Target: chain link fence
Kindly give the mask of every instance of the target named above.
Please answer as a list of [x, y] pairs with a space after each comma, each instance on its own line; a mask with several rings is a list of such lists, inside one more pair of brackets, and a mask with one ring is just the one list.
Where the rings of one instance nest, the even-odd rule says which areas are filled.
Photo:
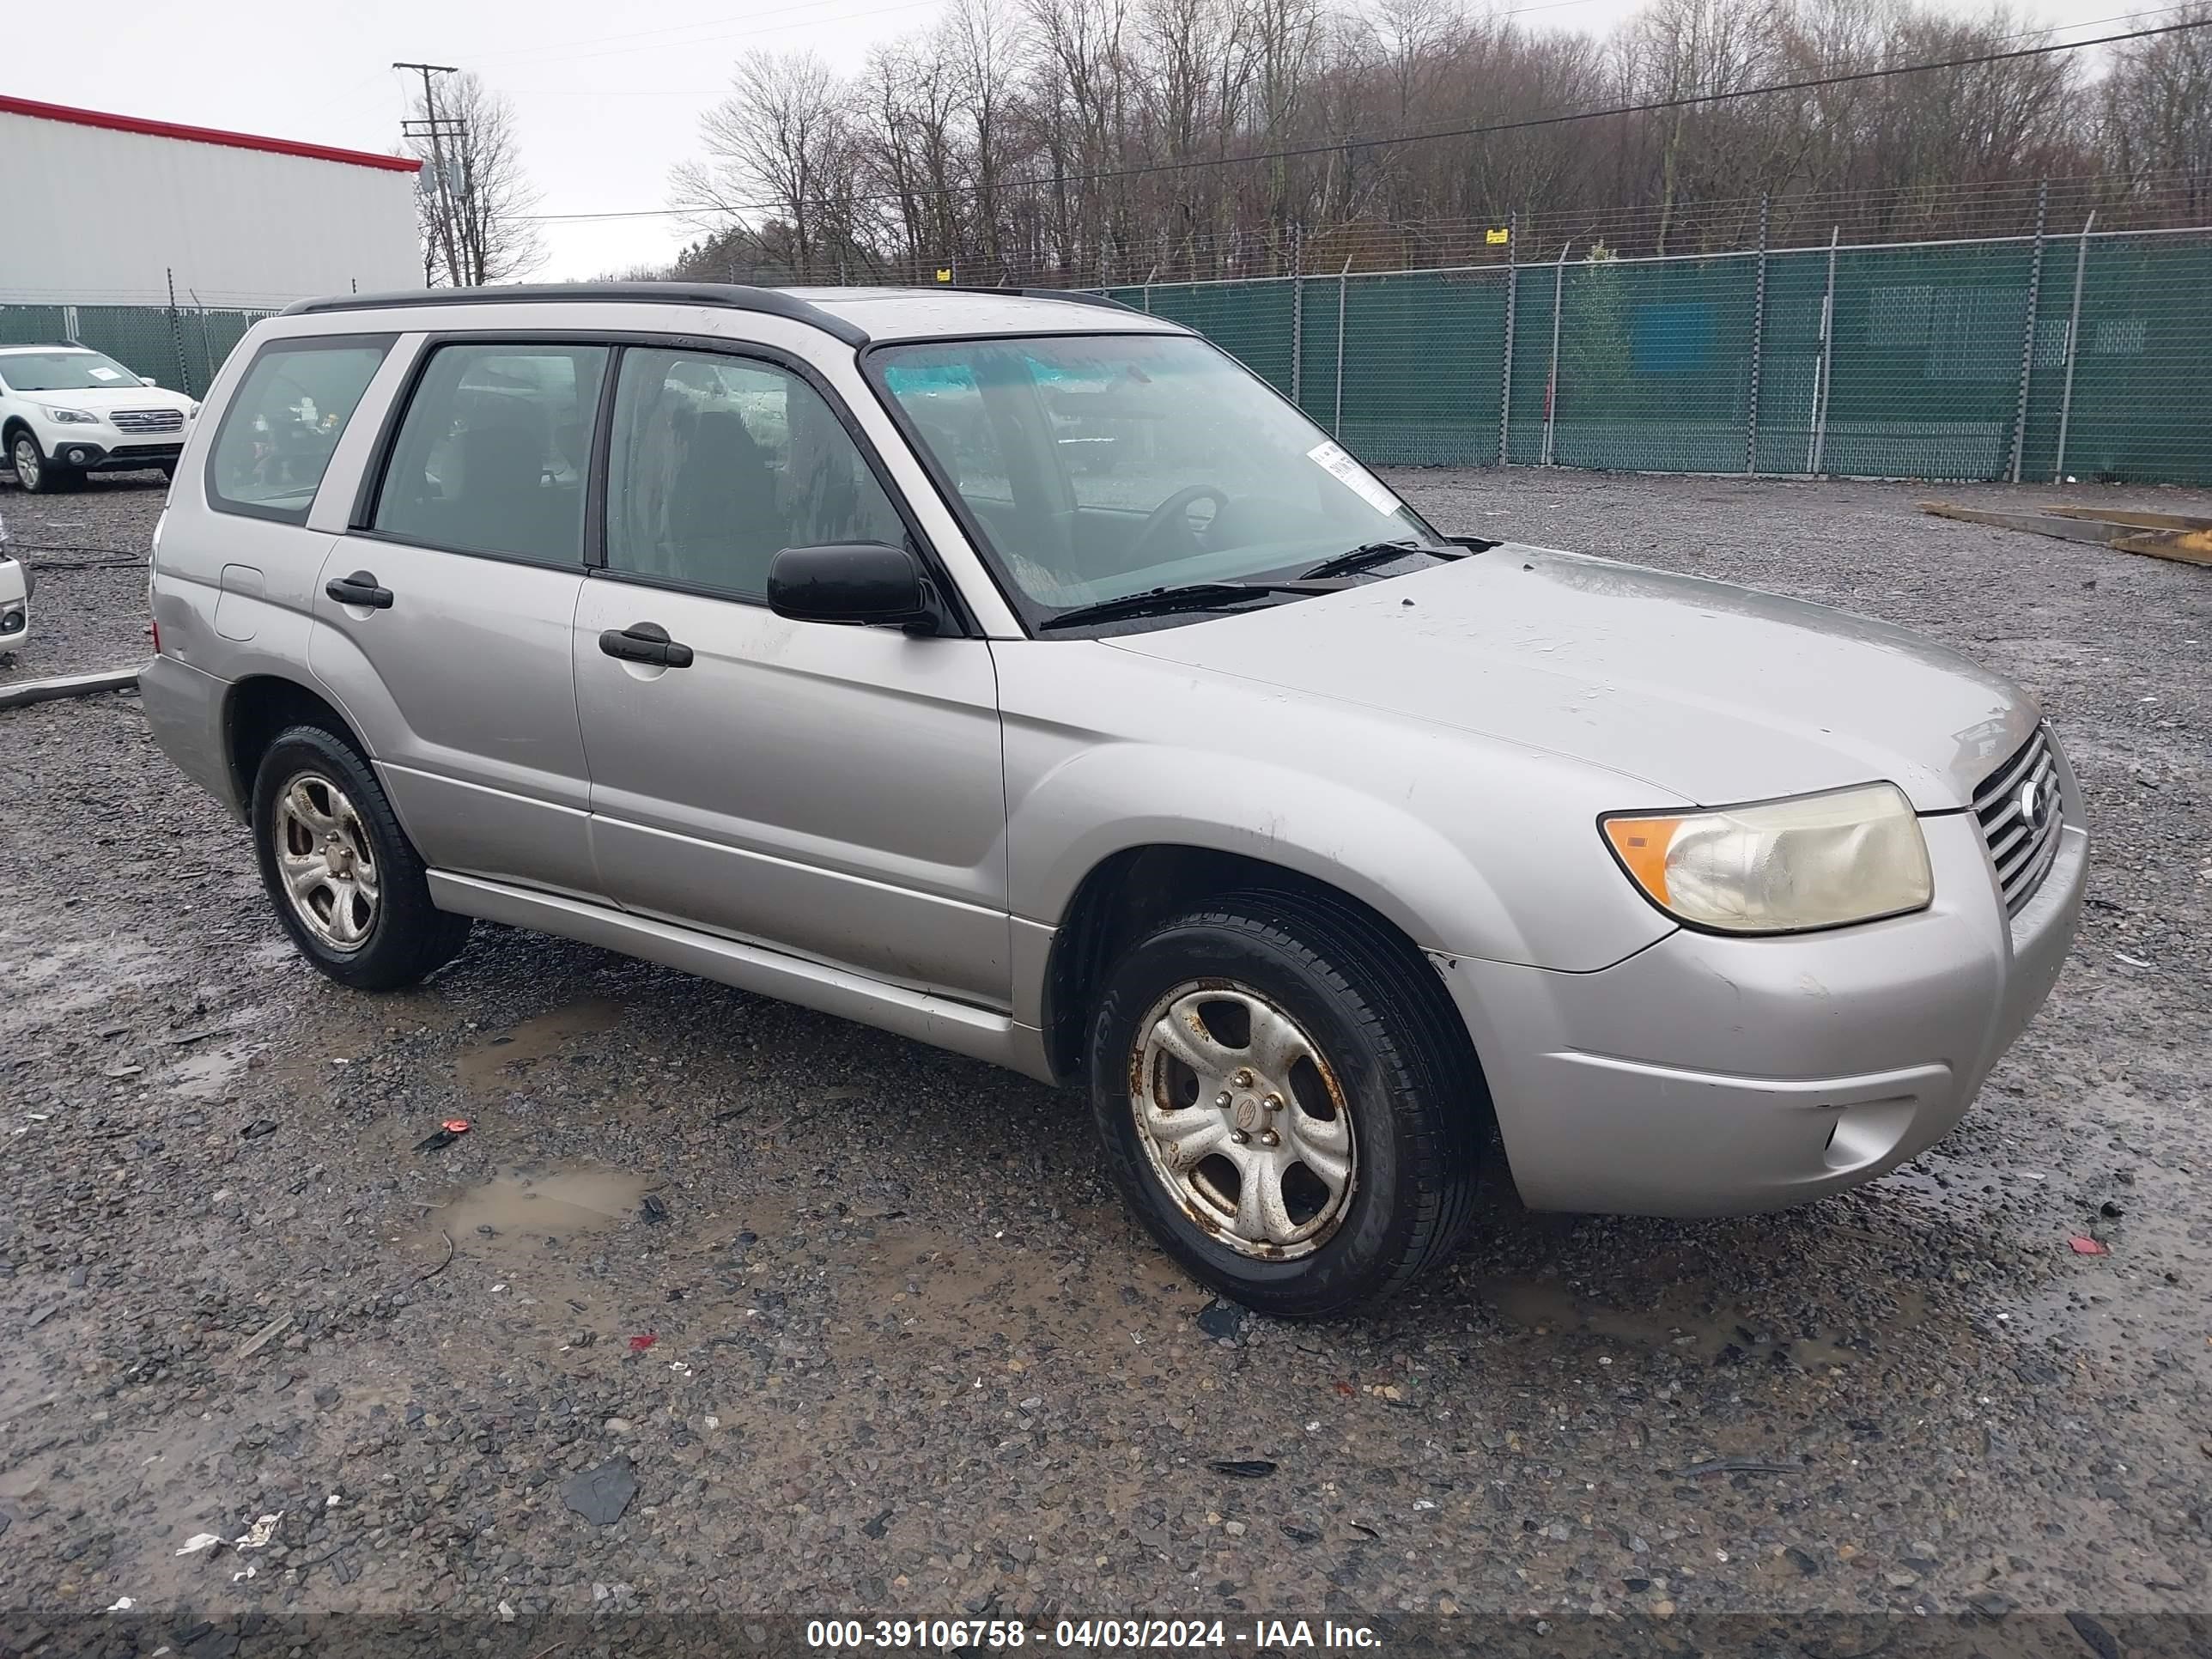
[[[1653, 471], [2047, 482], [2066, 478], [2212, 485], [2212, 229], [2097, 231], [2093, 224], [2064, 234], [1847, 245], [1632, 258], [1568, 243], [1554, 257], [1414, 270], [1339, 272], [1109, 287], [1097, 291], [1204, 332], [1293, 399], [1364, 459], [1376, 465], [1544, 465]], [[0, 303], [0, 344], [76, 341], [191, 396], [204, 392], [226, 356], [264, 309]]]
[[2049, 482], [2067, 478], [2212, 485], [2212, 230], [2101, 233], [2088, 228], [2067, 234], [1629, 258], [1566, 248], [1548, 263], [1105, 288], [1114, 299], [1200, 330], [1286, 394], [1370, 464], [1534, 464], [1658, 471]]
[[100, 350], [137, 374], [152, 376], [163, 386], [194, 396], [204, 394], [228, 354], [253, 324], [271, 311], [149, 305], [0, 304], [0, 344], [76, 343]]

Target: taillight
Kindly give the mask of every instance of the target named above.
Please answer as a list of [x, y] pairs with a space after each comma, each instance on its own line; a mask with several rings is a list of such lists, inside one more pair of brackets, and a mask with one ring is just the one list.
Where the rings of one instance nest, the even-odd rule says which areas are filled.
[[161, 654], [161, 647], [158, 621], [155, 621], [152, 625], [151, 630], [154, 653], [157, 655]]

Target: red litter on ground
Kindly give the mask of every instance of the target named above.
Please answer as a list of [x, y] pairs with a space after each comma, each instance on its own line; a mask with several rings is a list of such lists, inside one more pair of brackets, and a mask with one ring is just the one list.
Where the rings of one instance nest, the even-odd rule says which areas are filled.
[[649, 1332], [633, 1335], [629, 1338], [629, 1346], [633, 1352], [643, 1352], [650, 1349], [657, 1340], [657, 1334]]
[[2094, 1238], [2081, 1236], [2070, 1236], [2067, 1241], [2073, 1253], [2082, 1255], [2105, 1255], [2109, 1254], [2108, 1246]]
[[443, 1121], [439, 1129], [416, 1145], [414, 1151], [419, 1153], [434, 1151], [449, 1145], [470, 1131], [471, 1124], [467, 1120], [453, 1119]]

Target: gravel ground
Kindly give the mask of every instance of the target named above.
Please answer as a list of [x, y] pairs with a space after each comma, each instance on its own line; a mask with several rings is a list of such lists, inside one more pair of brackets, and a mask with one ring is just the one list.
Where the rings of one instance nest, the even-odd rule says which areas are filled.
[[93, 476], [79, 492], [33, 496], [16, 487], [12, 471], [0, 471], [0, 521], [6, 528], [10, 554], [30, 566], [34, 581], [30, 639], [19, 650], [0, 653], [0, 683], [120, 667], [147, 656], [149, 651], [144, 562], [155, 526], [165, 503], [167, 484], [157, 471]]
[[[321, 981], [281, 942], [240, 830], [167, 771], [127, 696], [0, 713], [0, 1652], [131, 1597], [155, 1625], [325, 1613], [441, 1613], [487, 1637], [558, 1618], [572, 1651], [603, 1650], [670, 1613], [1432, 1618], [1632, 1616], [1607, 1632], [1680, 1632], [1723, 1614], [1964, 1615], [2039, 1652], [2154, 1649], [2157, 1615], [2212, 1611], [2211, 1199], [2199, 1137], [2212, 1036], [2208, 683], [2212, 571], [1916, 516], [1905, 487], [1420, 471], [1397, 480], [1442, 523], [1756, 583], [1921, 628], [2016, 676], [2043, 698], [2083, 777], [2097, 836], [2087, 923], [2056, 993], [1957, 1133], [1907, 1170], [1801, 1212], [1698, 1224], [1528, 1215], [1503, 1184], [1452, 1267], [1376, 1316], [1322, 1328], [1269, 1323], [1206, 1304], [1119, 1213], [1079, 1103], [958, 1058], [585, 947], [481, 926], [465, 956], [419, 992], [371, 999]], [[141, 647], [139, 575], [55, 572], [40, 583], [33, 672], [105, 665]], [[36, 505], [0, 495], [17, 539], [141, 545], [161, 494], [125, 483]], [[568, 1483], [617, 1459], [636, 1483], [625, 1513], [601, 1526], [568, 1506]], [[177, 1551], [281, 1513], [266, 1547]], [[413, 1149], [451, 1115], [476, 1127], [442, 1151]], [[2187, 510], [2201, 495], [2111, 491]]]

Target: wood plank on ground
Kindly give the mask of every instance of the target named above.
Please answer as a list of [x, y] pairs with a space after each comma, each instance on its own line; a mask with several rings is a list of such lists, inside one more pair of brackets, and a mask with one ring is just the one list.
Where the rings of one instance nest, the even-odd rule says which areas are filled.
[[2167, 530], [2186, 532], [2212, 531], [2212, 518], [2147, 510], [2112, 508], [2081, 506], [2056, 505], [2041, 507], [2038, 511], [2045, 515], [2125, 526], [2145, 530]]
[[2111, 544], [2119, 550], [2203, 566], [2212, 566], [2212, 529], [2132, 537]]
[[2107, 544], [2131, 532], [2128, 526], [2083, 521], [2069, 518], [2047, 516], [2036, 513], [2004, 511], [1970, 507], [1949, 502], [1924, 501], [1918, 504], [1922, 512], [1947, 519], [2077, 541]]

